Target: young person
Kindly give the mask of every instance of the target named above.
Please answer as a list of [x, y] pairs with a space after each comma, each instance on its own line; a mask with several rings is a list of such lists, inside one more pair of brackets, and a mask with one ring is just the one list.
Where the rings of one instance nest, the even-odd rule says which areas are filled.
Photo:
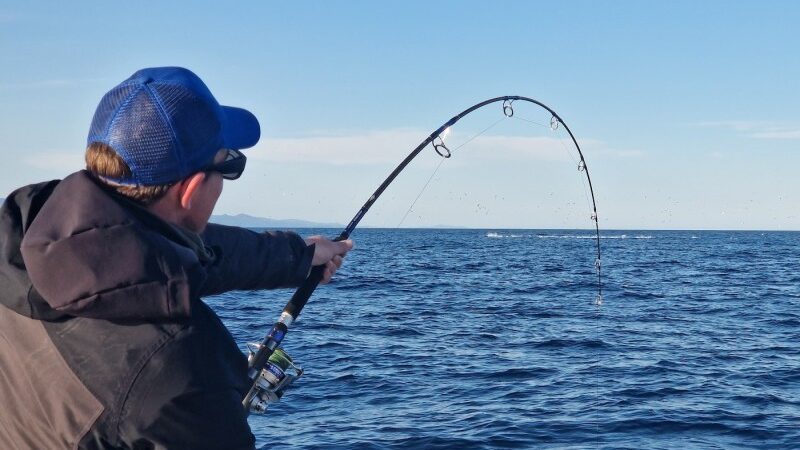
[[8, 196], [0, 213], [0, 449], [101, 449], [112, 448], [249, 449], [255, 446], [241, 402], [249, 387], [246, 360], [222, 322], [200, 297], [241, 289], [263, 289], [298, 286], [308, 275], [312, 265], [326, 265], [323, 282], [328, 282], [352, 246], [352, 241], [334, 242], [318, 236], [305, 240], [290, 232], [257, 233], [241, 228], [207, 224], [225, 180], [239, 178], [247, 160], [240, 150], [255, 145], [261, 135], [257, 119], [246, 110], [219, 105], [203, 82], [194, 73], [182, 68], [153, 68], [140, 70], [102, 97], [89, 132], [85, 169], [58, 180], [22, 187]]

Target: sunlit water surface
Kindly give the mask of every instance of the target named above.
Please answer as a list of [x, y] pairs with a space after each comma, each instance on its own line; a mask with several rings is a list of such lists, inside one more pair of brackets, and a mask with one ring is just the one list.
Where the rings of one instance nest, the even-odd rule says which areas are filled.
[[[283, 346], [308, 372], [267, 415], [249, 419], [259, 447], [282, 449], [350, 449], [649, 448], [800, 448], [800, 233], [605, 231], [603, 239], [604, 304], [595, 306], [594, 245], [590, 231], [536, 230], [398, 230], [362, 229], [353, 234], [357, 244], [334, 283], [319, 288], [286, 339]], [[244, 350], [245, 342], [260, 340], [289, 298], [291, 290], [264, 292], [237, 292], [208, 299]], [[335, 237], [339, 230], [302, 230]]]

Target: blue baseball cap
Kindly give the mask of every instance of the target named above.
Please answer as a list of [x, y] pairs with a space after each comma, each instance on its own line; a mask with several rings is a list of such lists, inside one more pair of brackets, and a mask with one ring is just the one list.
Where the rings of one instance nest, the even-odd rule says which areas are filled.
[[88, 134], [87, 145], [96, 142], [107, 144], [127, 163], [132, 173], [132, 177], [110, 180], [123, 185], [161, 185], [173, 183], [201, 170], [211, 164], [216, 153], [223, 148], [238, 150], [254, 146], [260, 138], [260, 126], [255, 116], [247, 110], [220, 105], [200, 78], [188, 69], [177, 67], [143, 68], [104, 95], [97, 108]]

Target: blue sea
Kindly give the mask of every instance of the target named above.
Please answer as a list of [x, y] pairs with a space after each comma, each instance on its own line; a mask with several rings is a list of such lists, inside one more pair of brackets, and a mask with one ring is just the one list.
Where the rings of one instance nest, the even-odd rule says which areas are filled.
[[[279, 449], [800, 449], [800, 232], [602, 231], [604, 302], [597, 306], [593, 230], [449, 230], [357, 229], [353, 236], [357, 244], [333, 282], [318, 289], [284, 341], [284, 348], [307, 372], [265, 416], [251, 416], [250, 423], [260, 448]], [[233, 292], [208, 299], [244, 350], [246, 343], [262, 339], [293, 291]], [[337, 235], [340, 230], [300, 230], [304, 234]]]

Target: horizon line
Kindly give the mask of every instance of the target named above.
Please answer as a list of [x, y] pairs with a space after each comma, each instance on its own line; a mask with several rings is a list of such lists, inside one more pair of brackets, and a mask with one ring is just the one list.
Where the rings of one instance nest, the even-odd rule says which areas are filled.
[[[406, 227], [393, 227], [365, 225], [357, 227], [363, 229], [398, 230], [474, 230], [489, 231], [498, 230], [521, 231], [589, 231], [593, 232], [595, 228], [530, 228], [508, 227], [476, 227], [454, 226]], [[605, 232], [623, 232], [646, 231], [661, 232], [665, 231], [680, 232], [800, 232], [800, 229], [768, 229], [724, 228], [612, 228], [600, 228], [600, 233], [601, 237]], [[305, 229], [340, 229], [345, 227], [315, 226], [296, 226], [288, 228]], [[244, 227], [247, 228], [262, 228], [269, 229], [272, 227]]]

